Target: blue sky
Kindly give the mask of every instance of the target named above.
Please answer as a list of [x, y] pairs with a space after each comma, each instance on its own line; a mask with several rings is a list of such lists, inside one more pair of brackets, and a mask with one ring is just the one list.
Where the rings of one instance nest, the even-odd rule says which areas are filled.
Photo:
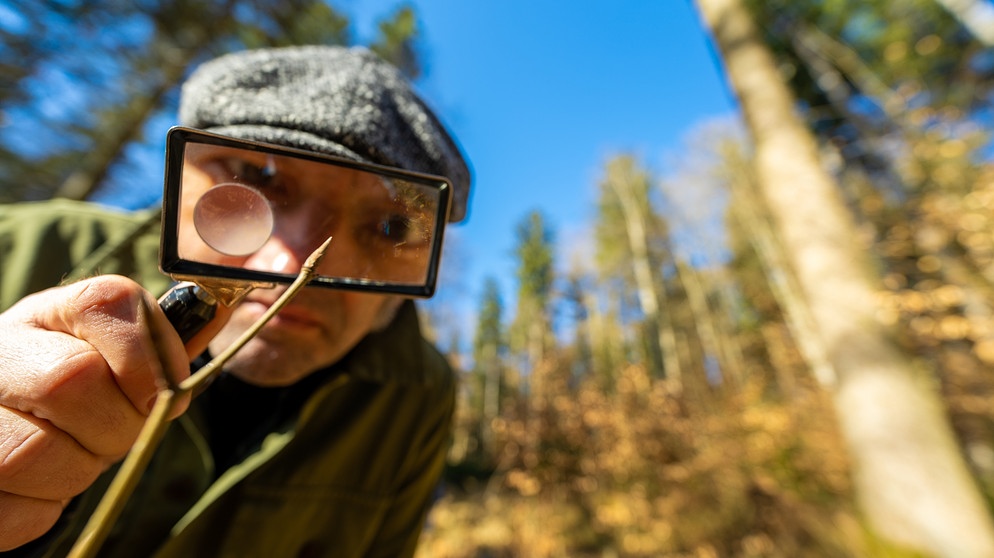
[[[691, 0], [597, 0], [580, 3], [561, 0], [506, 0], [499, 2], [462, 2], [454, 0], [412, 0], [423, 35], [422, 52], [426, 73], [417, 85], [464, 148], [475, 174], [468, 221], [451, 228], [437, 307], [458, 306], [458, 328], [471, 328], [465, 321], [478, 306], [484, 279], [492, 275], [501, 286], [508, 314], [513, 312], [515, 287], [514, 229], [529, 211], [541, 210], [556, 236], [560, 266], [566, 268], [574, 252], [594, 253], [589, 242], [602, 166], [612, 155], [634, 153], [655, 172], [663, 175], [688, 134], [703, 123], [733, 114], [734, 108]], [[395, 10], [400, 0], [336, 0], [334, 6], [353, 18], [360, 44], [375, 35], [375, 23]], [[129, 187], [106, 190], [98, 200], [125, 207], [141, 207], [157, 202], [160, 182], [144, 179], [148, 187], [134, 187], [135, 179], [120, 178]], [[135, 146], [133, 158], [153, 176], [161, 175], [161, 150]], [[176, 115], [168, 114], [148, 124], [149, 138], [163, 137]], [[72, 98], [53, 94], [62, 106]]]
[[[511, 258], [514, 225], [531, 209], [542, 209], [565, 244], [589, 224], [595, 200], [595, 187], [604, 161], [621, 152], [634, 152], [652, 166], [661, 167], [666, 155], [678, 149], [684, 136], [699, 123], [734, 111], [691, 0], [597, 0], [580, 3], [561, 0], [506, 0], [499, 2], [462, 2], [455, 0], [412, 0], [423, 34], [422, 52], [427, 68], [418, 86], [464, 147], [476, 176], [469, 221], [455, 228], [474, 276], [491, 272], [506, 277]], [[401, 0], [334, 0], [333, 4], [354, 19], [361, 43], [374, 35], [376, 21], [395, 10]], [[58, 94], [42, 95], [42, 108], [74, 106], [73, 88], [58, 75], [47, 75], [35, 81]], [[108, 191], [109, 201], [130, 208], [154, 203], [159, 191], [155, 184], [128, 198], [129, 192]], [[148, 125], [157, 138], [176, 120], [172, 113]], [[18, 23], [0, 0], [0, 21], [9, 26]], [[143, 162], [149, 166], [162, 166], [158, 150]]]
[[[677, 151], [687, 133], [703, 121], [729, 115], [734, 110], [694, 8], [688, 0], [602, 0], [587, 2], [508, 0], [500, 2], [460, 2], [453, 0], [417, 0], [413, 4], [420, 18], [427, 69], [419, 87], [464, 147], [476, 175], [468, 221], [452, 230], [456, 245], [444, 264], [450, 281], [443, 288], [475, 305], [485, 276], [495, 276], [506, 294], [505, 305], [511, 305], [514, 289], [514, 227], [530, 210], [539, 209], [546, 215], [562, 248], [561, 263], [566, 265], [566, 252], [585, 242], [596, 204], [596, 186], [605, 160], [624, 151], [636, 154], [657, 171], [665, 173], [664, 162]], [[371, 35], [376, 19], [392, 11], [394, 0], [352, 0], [341, 6], [355, 18], [360, 35]]]

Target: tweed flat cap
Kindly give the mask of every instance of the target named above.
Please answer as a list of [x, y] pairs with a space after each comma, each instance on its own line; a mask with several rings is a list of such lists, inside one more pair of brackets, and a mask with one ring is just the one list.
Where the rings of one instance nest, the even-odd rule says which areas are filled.
[[308, 46], [243, 51], [223, 56], [201, 65], [182, 87], [179, 118], [182, 125], [239, 138], [278, 144], [446, 177], [455, 187], [450, 221], [460, 221], [465, 217], [471, 181], [470, 170], [459, 148], [441, 123], [398, 71], [369, 50], [361, 47]]

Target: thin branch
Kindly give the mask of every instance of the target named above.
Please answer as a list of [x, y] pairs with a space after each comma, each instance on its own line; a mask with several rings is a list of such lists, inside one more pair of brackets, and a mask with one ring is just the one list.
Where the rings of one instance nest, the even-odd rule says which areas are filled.
[[[183, 396], [189, 393], [197, 393], [197, 389], [206, 385], [235, 353], [258, 333], [265, 324], [296, 296], [300, 289], [310, 281], [331, 240], [330, 237], [308, 257], [296, 279], [271, 307], [228, 348], [184, 381], [177, 385], [167, 377], [168, 387], [159, 392], [152, 410], [135, 443], [69, 554], [68, 558], [90, 558], [96, 556], [100, 548], [120, 514], [146, 468], [154, 452], [166, 431], [170, 415]], [[142, 297], [141, 305], [149, 304]]]

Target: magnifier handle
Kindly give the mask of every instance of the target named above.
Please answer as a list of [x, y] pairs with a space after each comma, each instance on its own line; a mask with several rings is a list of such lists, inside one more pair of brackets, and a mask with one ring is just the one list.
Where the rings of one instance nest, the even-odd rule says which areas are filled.
[[198, 285], [186, 282], [177, 284], [159, 299], [159, 304], [170, 322], [179, 334], [184, 344], [193, 338], [215, 315], [217, 307], [217, 300]]

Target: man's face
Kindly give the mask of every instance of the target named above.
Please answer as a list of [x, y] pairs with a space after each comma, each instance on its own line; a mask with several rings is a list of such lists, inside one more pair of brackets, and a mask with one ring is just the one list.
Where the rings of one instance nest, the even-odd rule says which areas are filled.
[[[225, 369], [245, 381], [259, 386], [282, 386], [292, 384], [318, 369], [338, 361], [368, 333], [390, 318], [397, 302], [396, 297], [331, 289], [305, 288], [248, 343], [230, 360]], [[216, 355], [231, 344], [262, 315], [286, 287], [275, 289], [255, 289], [235, 308], [228, 323], [210, 343], [211, 352]]]
[[[201, 152], [189, 152], [184, 170], [179, 236], [185, 259], [295, 275], [311, 252], [331, 235], [333, 243], [318, 270], [321, 274], [416, 283], [422, 280], [430, 243], [423, 235], [425, 216], [408, 209], [399, 210], [396, 196], [377, 175], [338, 167], [319, 167], [309, 162], [214, 146]], [[326, 288], [305, 288], [228, 363], [225, 369], [251, 384], [270, 386], [290, 385], [316, 370], [339, 360], [369, 332], [386, 324], [398, 304], [398, 297]], [[222, 254], [208, 245], [192, 225], [198, 200], [208, 191], [235, 178], [263, 195], [274, 214], [272, 231], [260, 248], [247, 255]], [[214, 355], [230, 345], [272, 305], [286, 287], [252, 290], [234, 310], [228, 323], [209, 345]], [[395, 216], [405, 215], [402, 224]]]

